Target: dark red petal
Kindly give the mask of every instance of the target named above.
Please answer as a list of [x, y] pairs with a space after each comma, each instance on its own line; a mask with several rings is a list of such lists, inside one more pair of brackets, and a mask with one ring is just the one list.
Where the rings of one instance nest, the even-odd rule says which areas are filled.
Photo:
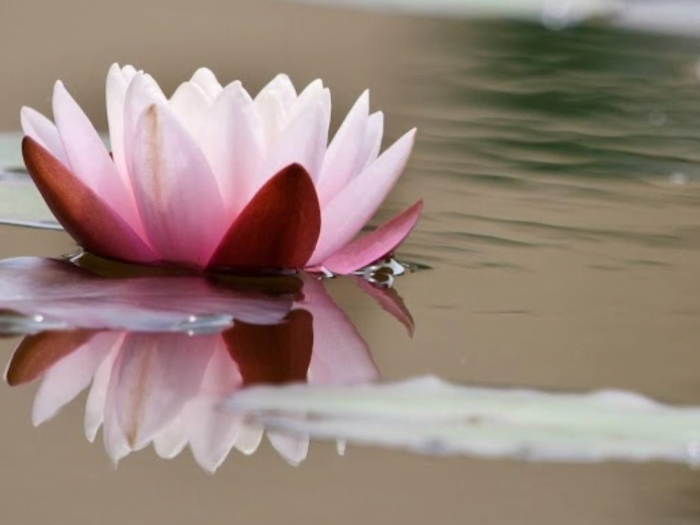
[[229, 353], [238, 366], [245, 385], [265, 383], [270, 384], [278, 384], [290, 382], [306, 382], [313, 346], [313, 317], [307, 310], [293, 310], [279, 325], [256, 325], [237, 321], [234, 326], [223, 334]]
[[251, 200], [226, 233], [209, 263], [208, 267], [227, 267], [247, 269], [286, 268], [303, 268], [314, 251], [320, 232], [321, 220], [320, 206], [313, 182], [305, 169], [300, 164], [293, 164], [281, 170], [268, 181]]
[[37, 335], [27, 336], [22, 340], [11, 358], [6, 374], [6, 380], [10, 386], [14, 386], [29, 382], [43, 375], [46, 370], [90, 340], [95, 332], [78, 330], [63, 332], [44, 332]]
[[69, 234], [86, 250], [110, 258], [139, 262], [155, 262], [157, 258], [145, 243], [121, 217], [48, 151], [30, 137], [24, 137], [22, 144], [22, 152], [27, 169], [50, 209]]

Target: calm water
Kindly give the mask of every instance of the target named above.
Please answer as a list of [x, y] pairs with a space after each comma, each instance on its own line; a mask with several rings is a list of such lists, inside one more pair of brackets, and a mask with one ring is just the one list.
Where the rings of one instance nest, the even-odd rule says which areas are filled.
[[[45, 107], [52, 80], [62, 76], [99, 120], [102, 75], [112, 60], [131, 61], [172, 83], [202, 63], [213, 67], [222, 78], [250, 78], [253, 88], [281, 69], [302, 83], [318, 75], [328, 79], [340, 115], [366, 85], [372, 89], [373, 107], [385, 110], [391, 138], [412, 126], [419, 127], [419, 139], [409, 169], [380, 214], [384, 217], [423, 196], [427, 212], [400, 252], [401, 258], [430, 265], [432, 269], [397, 278], [396, 286], [415, 322], [414, 337], [348, 280], [334, 280], [326, 287], [368, 344], [376, 374], [389, 381], [432, 372], [457, 383], [578, 391], [610, 387], [635, 391], [670, 402], [700, 404], [700, 250], [700, 42], [587, 27], [552, 33], [535, 25], [415, 19], [243, 1], [238, 9], [205, 1], [212, 12], [180, 6], [135, 17], [137, 7], [127, 2], [120, 13], [105, 12], [70, 1], [85, 16], [81, 25], [69, 20], [53, 48], [31, 42], [22, 52], [23, 59], [2, 55], [19, 80], [8, 80], [7, 103], [1, 107], [2, 128], [15, 131], [17, 104]], [[83, 435], [84, 395], [39, 429], [32, 428], [30, 414], [36, 388], [4, 388], [0, 400], [4, 431], [0, 499], [6, 521], [16, 523], [231, 522], [440, 523], [694, 523], [700, 521], [700, 477], [693, 469], [660, 463], [542, 464], [460, 457], [435, 457], [350, 445], [341, 457], [332, 443], [311, 442], [307, 459], [294, 469], [266, 442], [250, 457], [234, 452], [213, 477], [200, 469], [188, 452], [170, 461], [160, 460], [150, 449], [133, 454], [113, 469], [101, 443], [89, 444]], [[61, 233], [0, 227], [0, 256], [57, 255], [74, 250], [69, 238]], [[4, 50], [30, 8], [16, 5], [4, 22]], [[184, 21], [192, 25], [192, 44], [181, 57], [172, 57], [168, 47], [180, 41]], [[105, 17], [130, 24], [134, 39], [121, 40], [117, 28], [103, 27]], [[60, 30], [38, 24], [46, 43], [58, 37]], [[8, 359], [19, 338], [8, 338], [1, 343]], [[225, 25], [213, 9], [229, 9]]]

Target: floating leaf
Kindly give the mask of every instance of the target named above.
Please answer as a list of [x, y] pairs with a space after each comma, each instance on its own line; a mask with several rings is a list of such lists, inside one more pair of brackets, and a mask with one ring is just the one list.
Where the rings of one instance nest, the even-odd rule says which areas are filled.
[[374, 384], [346, 387], [295, 385], [279, 387], [255, 387], [233, 394], [225, 404], [229, 410], [246, 413], [267, 427], [322, 439], [345, 440], [356, 443], [405, 448], [428, 454], [466, 454], [488, 457], [505, 457], [532, 460], [591, 461], [614, 459], [636, 461], [657, 459], [681, 462], [697, 462], [700, 458], [700, 407], [676, 407], [659, 403], [637, 394], [618, 391], [602, 391], [586, 394], [551, 393], [529, 390], [480, 388], [453, 385], [433, 377], [424, 377], [393, 384]]

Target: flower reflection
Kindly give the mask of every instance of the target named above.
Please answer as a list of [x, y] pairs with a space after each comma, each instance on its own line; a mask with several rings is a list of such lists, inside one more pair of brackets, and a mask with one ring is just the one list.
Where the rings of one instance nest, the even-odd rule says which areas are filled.
[[[105, 449], [115, 463], [133, 451], [140, 450], [152, 443], [159, 457], [172, 458], [189, 446], [197, 462], [206, 470], [215, 471], [234, 448], [248, 455], [256, 451], [263, 437], [264, 428], [238, 414], [219, 410], [220, 403], [234, 392], [249, 385], [299, 382], [320, 385], [348, 385], [372, 382], [379, 376], [366, 344], [345, 313], [334, 303], [321, 281], [303, 275], [296, 292], [270, 294], [211, 285], [211, 290], [189, 301], [201, 308], [204, 295], [234, 294], [237, 314], [225, 329], [212, 332], [128, 330], [121, 329], [103, 330], [92, 322], [86, 328], [69, 331], [46, 331], [27, 336], [14, 352], [6, 372], [7, 383], [14, 386], [42, 378], [34, 402], [32, 420], [36, 426], [48, 420], [89, 386], [85, 418], [85, 435], [93, 442], [101, 426]], [[91, 293], [90, 278], [103, 285], [107, 280], [79, 271], [71, 286], [64, 280], [64, 292], [79, 289], [83, 295], [69, 294], [54, 303], [52, 314], [63, 313], [74, 322], [82, 311], [99, 310], [99, 302]], [[307, 456], [309, 436], [267, 431], [268, 441], [289, 462], [296, 465]], [[124, 285], [124, 303], [144, 309], [163, 309], [167, 302], [150, 302], [146, 289], [158, 290], [172, 278], [141, 278], [141, 302], [133, 303], [136, 287]], [[53, 263], [45, 266], [54, 277], [71, 269]], [[121, 316], [121, 325], [129, 325], [128, 316]], [[25, 314], [38, 311], [25, 306]], [[180, 301], [180, 312], [187, 311]], [[120, 302], [113, 296], [112, 305]], [[41, 264], [34, 260], [33, 269]]]

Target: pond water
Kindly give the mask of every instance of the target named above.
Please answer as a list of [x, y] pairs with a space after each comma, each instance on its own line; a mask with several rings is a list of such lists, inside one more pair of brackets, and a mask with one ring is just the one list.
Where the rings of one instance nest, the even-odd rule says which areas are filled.
[[[234, 357], [242, 371], [234, 385], [304, 379], [334, 384], [381, 380], [389, 382], [430, 374], [460, 385], [570, 392], [620, 389], [679, 405], [700, 405], [700, 78], [700, 41], [625, 31], [591, 25], [554, 32], [535, 24], [414, 18], [245, 1], [230, 27], [179, 5], [167, 14], [168, 27], [160, 27], [165, 46], [177, 40], [176, 21], [190, 20], [202, 45], [177, 61], [162, 54], [112, 46], [113, 28], [97, 38], [109, 51], [107, 61], [90, 48], [79, 60], [92, 75], [64, 58], [66, 74], [77, 86], [76, 96], [98, 120], [101, 76], [118, 52], [173, 81], [206, 62], [223, 77], [251, 78], [253, 87], [283, 68], [301, 82], [322, 75], [332, 87], [337, 119], [364, 87], [371, 87], [374, 108], [384, 110], [390, 139], [415, 125], [419, 137], [407, 171], [377, 217], [377, 222], [422, 197], [426, 208], [420, 224], [397, 253], [399, 259], [431, 267], [395, 278], [394, 293], [382, 293], [353, 277], [303, 284], [307, 302], [283, 294], [239, 298], [252, 325], [227, 337], [246, 350]], [[127, 456], [114, 468], [101, 442], [89, 443], [84, 437], [85, 392], [37, 429], [32, 426], [33, 398], [44, 395], [43, 409], [34, 407], [34, 421], [46, 419], [63, 403], [48, 387], [4, 387], [0, 396], [4, 433], [0, 454], [0, 503], [8, 523], [232, 522], [417, 523], [429, 520], [444, 523], [694, 523], [700, 521], [700, 479], [697, 471], [681, 463], [612, 461], [588, 463], [522, 461], [516, 458], [457, 454], [435, 455], [347, 443], [341, 455], [334, 440], [307, 443], [272, 430], [253, 455], [233, 451], [211, 476], [186, 452], [164, 462], [150, 448]], [[148, 347], [147, 359], [164, 359], [162, 349], [173, 345], [187, 353], [171, 334], [157, 342], [127, 321], [101, 337], [104, 356], [80, 358], [75, 390], [115, 347], [120, 355]], [[0, 257], [58, 256], [76, 249], [64, 232], [0, 226]], [[85, 332], [24, 342], [16, 384], [85, 343]], [[43, 109], [53, 79], [64, 74], [49, 64], [51, 53], [40, 60], [24, 103]], [[257, 347], [282, 348], [287, 340], [302, 361], [275, 354], [262, 364], [249, 353]], [[286, 330], [260, 332], [258, 308], [289, 320]], [[2, 126], [13, 132], [19, 90], [10, 83]], [[220, 335], [205, 335], [208, 360], [227, 350]], [[158, 17], [150, 11], [134, 25], [134, 39], [147, 42], [146, 25]], [[21, 337], [7, 336], [0, 343], [8, 362]], [[194, 405], [193, 425], [206, 425], [206, 405]], [[78, 36], [68, 35], [56, 54], [78, 49]], [[254, 429], [238, 448], [251, 452], [261, 431]], [[194, 378], [182, 375], [183, 396], [192, 396]], [[227, 62], [227, 47], [254, 55]], [[309, 331], [326, 346], [310, 355]], [[190, 370], [210, 366], [192, 360], [176, 368]], [[95, 23], [104, 13], [87, 11], [86, 19]], [[166, 413], [170, 399], [149, 408]], [[267, 33], [249, 28], [270, 20]], [[12, 14], [18, 21], [27, 14], [17, 6]], [[84, 317], [75, 323], [94, 329]], [[40, 56], [31, 46], [25, 56]]]

